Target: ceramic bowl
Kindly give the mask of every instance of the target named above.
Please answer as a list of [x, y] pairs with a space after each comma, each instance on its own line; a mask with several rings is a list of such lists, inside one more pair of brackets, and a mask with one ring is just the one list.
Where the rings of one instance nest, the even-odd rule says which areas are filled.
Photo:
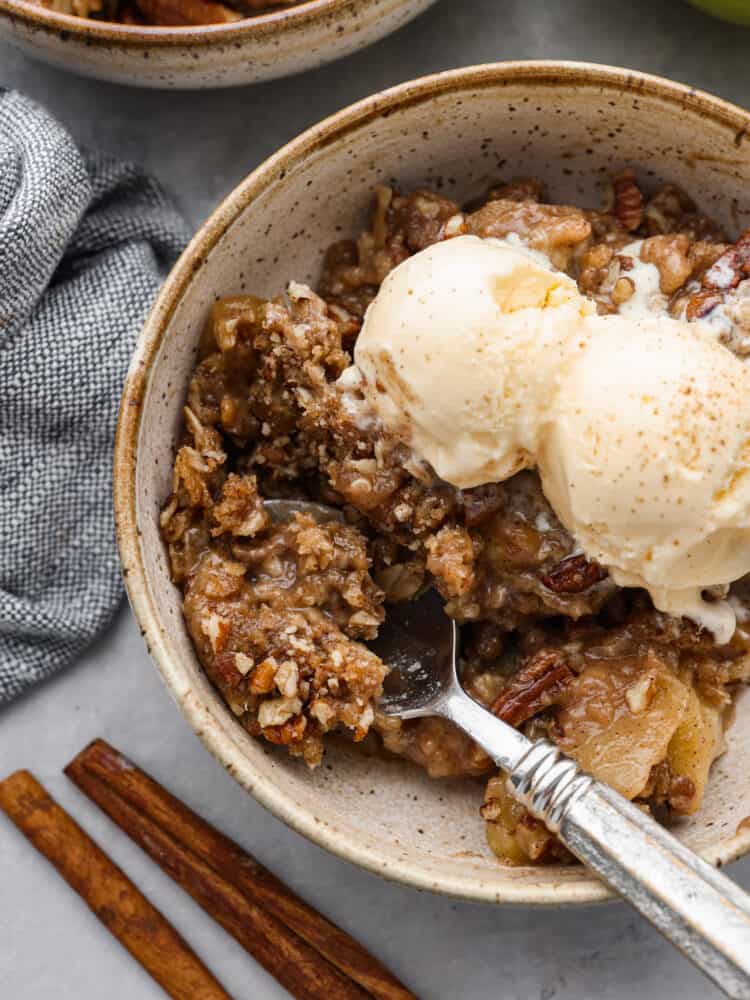
[[[488, 850], [480, 817], [481, 783], [430, 780], [414, 766], [336, 745], [315, 772], [245, 734], [202, 672], [182, 621], [179, 594], [170, 581], [158, 527], [159, 508], [170, 491], [171, 461], [200, 330], [212, 301], [239, 291], [273, 296], [292, 278], [315, 283], [326, 244], [362, 229], [374, 184], [396, 180], [404, 189], [426, 184], [462, 201], [482, 193], [497, 177], [542, 176], [556, 200], [599, 206], [603, 180], [628, 163], [649, 185], [667, 181], [679, 184], [732, 232], [750, 223], [749, 115], [713, 97], [662, 79], [596, 65], [546, 62], [496, 64], [444, 73], [395, 87], [344, 110], [296, 138], [252, 173], [219, 207], [195, 237], [166, 282], [138, 344], [124, 394], [116, 448], [115, 497], [119, 545], [131, 602], [162, 676], [192, 728], [241, 785], [295, 830], [355, 864], [402, 883], [474, 900], [536, 904], [564, 904], [603, 900], [608, 890], [582, 867], [506, 868]], [[678, 828], [678, 836], [715, 864], [731, 861], [749, 848], [750, 831], [739, 824], [750, 812], [750, 699], [741, 695], [726, 754], [715, 765], [702, 812]]]
[[139, 27], [79, 18], [47, 10], [25, 0], [0, 0], [0, 37], [44, 61], [75, 73], [123, 84], [166, 89], [201, 89], [253, 83], [290, 75], [356, 52], [401, 27], [436, 1], [432, 0], [307, 0], [292, 7], [229, 24], [192, 27]]

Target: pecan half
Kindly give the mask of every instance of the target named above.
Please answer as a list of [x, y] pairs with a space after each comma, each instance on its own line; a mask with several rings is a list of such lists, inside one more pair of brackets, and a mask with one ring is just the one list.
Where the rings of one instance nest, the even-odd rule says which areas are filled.
[[503, 239], [513, 232], [530, 247], [548, 254], [554, 266], [564, 270], [569, 264], [575, 250], [591, 238], [592, 227], [582, 210], [572, 206], [539, 204], [528, 201], [515, 201], [504, 199], [489, 202], [466, 218], [467, 233], [485, 238], [491, 237]]
[[595, 562], [588, 560], [585, 555], [579, 554], [562, 560], [558, 563], [547, 573], [541, 576], [542, 583], [550, 590], [559, 594], [574, 594], [581, 593], [607, 577], [607, 571], [602, 566]]
[[533, 656], [512, 678], [493, 704], [491, 710], [499, 719], [517, 727], [534, 715], [558, 701], [563, 690], [572, 681], [574, 676], [564, 659], [558, 652], [542, 651]]
[[643, 219], [643, 197], [631, 169], [626, 169], [613, 180], [613, 196], [614, 200], [613, 213], [623, 228], [631, 232], [639, 228]]

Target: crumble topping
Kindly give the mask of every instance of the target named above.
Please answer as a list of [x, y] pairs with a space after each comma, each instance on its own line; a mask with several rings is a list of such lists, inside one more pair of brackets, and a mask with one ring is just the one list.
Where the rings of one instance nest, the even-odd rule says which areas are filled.
[[[615, 178], [602, 211], [547, 204], [542, 183], [528, 178], [494, 186], [480, 203], [462, 206], [434, 192], [376, 189], [369, 228], [355, 241], [341, 241], [327, 250], [317, 291], [291, 281], [286, 296], [267, 301], [250, 296], [222, 299], [210, 311], [188, 393], [182, 439], [174, 464], [173, 489], [161, 516], [174, 582], [183, 589], [186, 621], [201, 662], [243, 727], [314, 765], [322, 758], [326, 734], [339, 729], [358, 741], [373, 729], [386, 751], [407, 758], [435, 777], [489, 776], [482, 812], [491, 849], [509, 863], [570, 861], [566, 850], [510, 796], [490, 760], [469, 738], [441, 719], [403, 721], [379, 716], [376, 705], [388, 667], [365, 646], [383, 620], [388, 603], [410, 600], [433, 585], [462, 629], [464, 686], [472, 696], [532, 738], [549, 737], [593, 773], [663, 817], [689, 815], [699, 807], [712, 761], [721, 752], [734, 689], [750, 672], [747, 583], [733, 584], [730, 597], [739, 625], [730, 643], [720, 646], [689, 622], [656, 612], [644, 592], [617, 588], [604, 569], [584, 557], [547, 503], [534, 470], [465, 491], [449, 486], [384, 429], [364, 398], [351, 352], [365, 312], [386, 275], [406, 257], [438, 241], [469, 233], [518, 241], [573, 277], [602, 313], [655, 311], [713, 324], [720, 340], [741, 356], [750, 353], [750, 282], [745, 235], [734, 245], [683, 193], [670, 185], [649, 196], [628, 170]], [[284, 524], [273, 523], [262, 501], [274, 498], [308, 499], [335, 506], [345, 517], [322, 524], [303, 514]]]

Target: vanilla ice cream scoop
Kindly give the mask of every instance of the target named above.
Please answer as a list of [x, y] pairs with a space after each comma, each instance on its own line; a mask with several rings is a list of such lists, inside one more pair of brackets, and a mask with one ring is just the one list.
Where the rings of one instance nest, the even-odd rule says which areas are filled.
[[646, 318], [635, 324], [622, 316], [590, 317], [586, 323], [590, 336], [587, 349], [579, 354], [550, 406], [537, 460], [544, 492], [556, 513], [590, 557], [608, 567], [619, 586], [646, 586], [659, 609], [688, 616], [711, 629], [720, 641], [728, 641], [735, 627], [734, 613], [726, 602], [702, 600], [702, 589], [731, 582], [750, 571], [750, 370], [705, 330], [664, 317]]
[[549, 383], [556, 379], [574, 351], [569, 342], [576, 337], [583, 316], [593, 311], [593, 305], [580, 294], [574, 281], [561, 272], [552, 271], [542, 256], [498, 240], [463, 236], [430, 247], [403, 262], [387, 277], [368, 311], [355, 348], [355, 362], [365, 378], [367, 396], [387, 427], [410, 443], [416, 453], [430, 463], [440, 477], [462, 488], [505, 479], [522, 468], [534, 466], [540, 415], [548, 403]]
[[367, 395], [378, 416], [445, 480], [462, 488], [506, 479], [524, 467], [537, 467], [547, 500], [587, 555], [607, 567], [618, 585], [647, 587], [657, 608], [676, 615], [686, 615], [712, 631], [719, 642], [729, 641], [736, 622], [729, 602], [703, 599], [705, 589], [727, 584], [750, 572], [750, 369], [700, 326], [664, 317], [599, 316], [571, 279], [553, 270], [544, 259], [513, 242], [461, 237], [431, 247], [404, 262], [389, 275], [368, 311], [354, 353]]

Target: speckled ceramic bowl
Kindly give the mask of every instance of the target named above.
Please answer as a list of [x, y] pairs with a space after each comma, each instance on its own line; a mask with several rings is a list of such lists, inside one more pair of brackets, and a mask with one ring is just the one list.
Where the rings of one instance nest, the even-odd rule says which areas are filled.
[[[461, 200], [478, 194], [500, 176], [539, 175], [548, 181], [553, 198], [594, 205], [600, 204], [599, 182], [628, 163], [648, 182], [676, 181], [731, 230], [750, 224], [749, 116], [718, 99], [661, 79], [594, 65], [563, 63], [508, 63], [459, 70], [405, 84], [356, 104], [304, 133], [253, 172], [222, 204], [195, 237], [169, 277], [140, 338], [124, 394], [116, 449], [115, 494], [119, 544], [131, 601], [159, 670], [187, 719], [209, 749], [250, 793], [296, 830], [352, 862], [402, 883], [476, 900], [538, 904], [589, 902], [606, 898], [607, 890], [582, 867], [507, 868], [488, 851], [478, 813], [483, 787], [470, 781], [432, 781], [414, 766], [340, 746], [331, 750], [324, 765], [314, 772], [246, 735], [207, 680], [197, 661], [181, 617], [179, 595], [171, 583], [158, 529], [159, 508], [170, 489], [171, 460], [201, 325], [214, 298], [242, 291], [276, 295], [291, 278], [315, 283], [324, 246], [343, 234], [356, 234], [364, 224], [372, 186], [394, 178], [405, 188], [425, 183]], [[725, 863], [749, 849], [750, 830], [739, 826], [750, 811], [750, 696], [740, 698], [727, 752], [715, 766], [702, 812], [678, 829], [679, 836], [713, 862]]]
[[87, 76], [144, 87], [198, 89], [247, 84], [290, 75], [356, 52], [401, 27], [436, 1], [432, 0], [307, 0], [289, 8], [249, 18], [232, 24], [194, 27], [139, 27], [79, 18], [47, 10], [25, 0], [0, 0], [0, 37], [48, 63]]

